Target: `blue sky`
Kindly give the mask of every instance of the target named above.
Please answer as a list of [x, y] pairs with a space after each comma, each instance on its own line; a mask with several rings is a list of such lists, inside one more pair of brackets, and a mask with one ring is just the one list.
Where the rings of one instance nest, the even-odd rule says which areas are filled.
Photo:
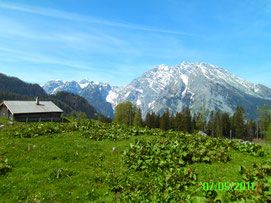
[[51, 79], [58, 79], [79, 81], [85, 78], [95, 81], [107, 82], [113, 85], [126, 85], [134, 79], [153, 67], [161, 64], [172, 65], [179, 64], [184, 61], [191, 62], [204, 62], [219, 66], [238, 76], [254, 83], [261, 83], [271, 88], [271, 0], [239, 0], [193, 0], [189, 1], [173, 0], [136, 0], [132, 1], [122, 0], [6, 0], [0, 0], [0, 72], [9, 75], [18, 77], [24, 81], [42, 84]]

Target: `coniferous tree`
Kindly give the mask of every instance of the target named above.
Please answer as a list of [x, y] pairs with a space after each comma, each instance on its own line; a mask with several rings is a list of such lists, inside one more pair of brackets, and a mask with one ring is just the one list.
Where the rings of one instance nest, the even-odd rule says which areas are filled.
[[192, 131], [194, 131], [194, 132], [200, 129], [197, 128], [197, 124], [196, 126], [198, 119], [198, 114], [194, 113], [192, 119]]
[[215, 116], [215, 124], [214, 122], [215, 128], [215, 137], [217, 137], [222, 138], [223, 136], [223, 132], [221, 119], [221, 115], [220, 110], [217, 110]]
[[205, 131], [206, 119], [206, 110], [205, 105], [202, 110], [202, 112], [199, 112], [197, 116], [197, 120], [196, 125], [197, 130], [204, 131]]
[[155, 115], [154, 113], [155, 121], [155, 128], [160, 128], [160, 120], [161, 118], [159, 114], [155, 116]]
[[189, 107], [185, 107], [187, 108], [183, 109], [182, 113], [183, 115], [183, 124], [184, 130], [182, 131], [190, 133], [192, 132], [192, 120], [191, 113]]
[[242, 139], [245, 137], [245, 113], [243, 108], [239, 106], [236, 109], [236, 110], [233, 117], [233, 121], [234, 135], [235, 138]]
[[216, 136], [215, 135], [215, 115], [213, 109], [210, 113], [209, 120], [207, 126], [207, 134], [211, 136], [212, 137]]
[[152, 112], [151, 115], [151, 128], [156, 128], [156, 116], [155, 112]]
[[150, 112], [147, 112], [144, 123], [146, 123], [144, 124], [150, 128], [151, 128], [151, 116]]
[[252, 141], [255, 136], [256, 132], [256, 125], [255, 121], [254, 121], [251, 119], [247, 121], [246, 126], [246, 140], [248, 140]]
[[160, 128], [164, 130], [168, 130], [170, 126], [170, 120], [169, 109], [167, 109], [163, 114], [161, 117], [160, 122]]
[[223, 137], [227, 138], [231, 138], [230, 137], [231, 123], [229, 113], [225, 112], [223, 113], [222, 114], [222, 131]]
[[174, 129], [174, 123], [175, 117], [173, 113], [173, 111], [170, 115], [169, 120], [169, 129]]
[[148, 112], [145, 119], [145, 124], [150, 128], [156, 128], [156, 117], [154, 112]]
[[235, 113], [234, 113], [231, 118], [231, 139], [237, 138], [236, 137], [236, 133], [235, 130], [236, 132], [235, 127], [235, 122], [234, 124], [235, 120]]
[[184, 130], [183, 123], [183, 114], [181, 112], [177, 112], [174, 120], [174, 129], [178, 131], [182, 131]]

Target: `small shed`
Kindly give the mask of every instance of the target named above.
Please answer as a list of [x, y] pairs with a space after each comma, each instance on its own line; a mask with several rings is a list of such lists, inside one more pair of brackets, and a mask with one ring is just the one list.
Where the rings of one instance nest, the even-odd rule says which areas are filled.
[[3, 101], [0, 105], [0, 117], [6, 117], [16, 121], [27, 121], [25, 122], [32, 121], [61, 121], [61, 115], [63, 111], [51, 101], [39, 101], [39, 98], [37, 97], [36, 101]]

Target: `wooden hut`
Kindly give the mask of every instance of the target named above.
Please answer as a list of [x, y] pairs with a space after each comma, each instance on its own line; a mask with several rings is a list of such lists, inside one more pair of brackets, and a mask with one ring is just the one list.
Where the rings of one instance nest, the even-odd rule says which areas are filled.
[[0, 117], [6, 117], [16, 121], [27, 121], [25, 122], [32, 121], [61, 121], [61, 115], [63, 111], [51, 101], [39, 101], [39, 99], [37, 96], [36, 101], [3, 101], [0, 105]]

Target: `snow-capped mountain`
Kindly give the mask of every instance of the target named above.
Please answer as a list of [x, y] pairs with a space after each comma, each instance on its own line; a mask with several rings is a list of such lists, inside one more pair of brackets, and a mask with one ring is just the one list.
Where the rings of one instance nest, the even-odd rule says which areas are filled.
[[181, 111], [185, 106], [189, 106], [193, 112], [198, 112], [205, 106], [207, 112], [219, 109], [226, 112], [233, 113], [235, 109], [238, 105], [242, 106], [251, 118], [256, 117], [256, 111], [257, 107], [265, 103], [271, 103], [271, 89], [260, 84], [254, 84], [244, 80], [230, 73], [224, 69], [216, 66], [204, 63], [191, 63], [183, 62], [182, 64], [173, 66], [159, 65], [148, 71], [138, 78], [133, 80], [130, 84], [123, 88], [117, 87], [112, 87], [106, 83], [94, 83], [93, 81], [83, 80], [78, 83], [74, 81], [68, 82], [58, 80], [54, 81], [50, 81], [43, 86], [44, 90], [50, 94], [63, 90], [78, 94], [86, 98], [99, 112], [109, 116], [113, 116], [113, 109], [120, 103], [130, 101], [141, 108], [143, 117], [150, 111], [162, 114], [168, 107], [171, 112], [175, 113]]
[[60, 91], [65, 91], [80, 95], [87, 99], [87, 100], [98, 112], [110, 117], [113, 117], [113, 112], [112, 105], [106, 101], [106, 96], [107, 98], [108, 93], [111, 89], [111, 86], [109, 84], [100, 82], [98, 83], [85, 79], [84, 79], [79, 82], [74, 81], [70, 81], [54, 80], [49, 81], [42, 86], [45, 91], [49, 94], [54, 94]]
[[149, 111], [153, 111], [157, 113], [163, 113], [168, 107], [170, 111], [175, 113], [181, 111], [185, 106], [189, 106], [193, 112], [198, 112], [205, 106], [208, 111], [220, 109], [222, 111], [232, 113], [238, 105], [243, 106], [248, 113], [248, 117], [255, 117], [256, 113], [256, 106], [267, 102], [271, 103], [271, 89], [268, 88], [262, 85], [256, 85], [231, 74], [224, 69], [216, 66], [204, 63], [191, 63], [183, 62], [182, 64], [171, 67], [164, 65], [157, 66], [145, 73], [140, 77], [134, 80], [127, 86], [121, 90], [117, 91], [111, 91], [107, 97], [107, 101], [111, 103], [114, 107], [118, 104], [126, 101], [130, 101], [140, 107], [144, 117]]
[[59, 88], [59, 87], [64, 85], [66, 81], [65, 81], [58, 79], [57, 80], [53, 80], [49, 81], [45, 84], [41, 86], [45, 91], [48, 94], [52, 94], [56, 92], [57, 88]]
[[84, 79], [82, 80], [78, 83], [81, 88], [82, 89], [83, 89], [89, 85], [89, 84], [93, 84], [94, 82], [87, 79]]

